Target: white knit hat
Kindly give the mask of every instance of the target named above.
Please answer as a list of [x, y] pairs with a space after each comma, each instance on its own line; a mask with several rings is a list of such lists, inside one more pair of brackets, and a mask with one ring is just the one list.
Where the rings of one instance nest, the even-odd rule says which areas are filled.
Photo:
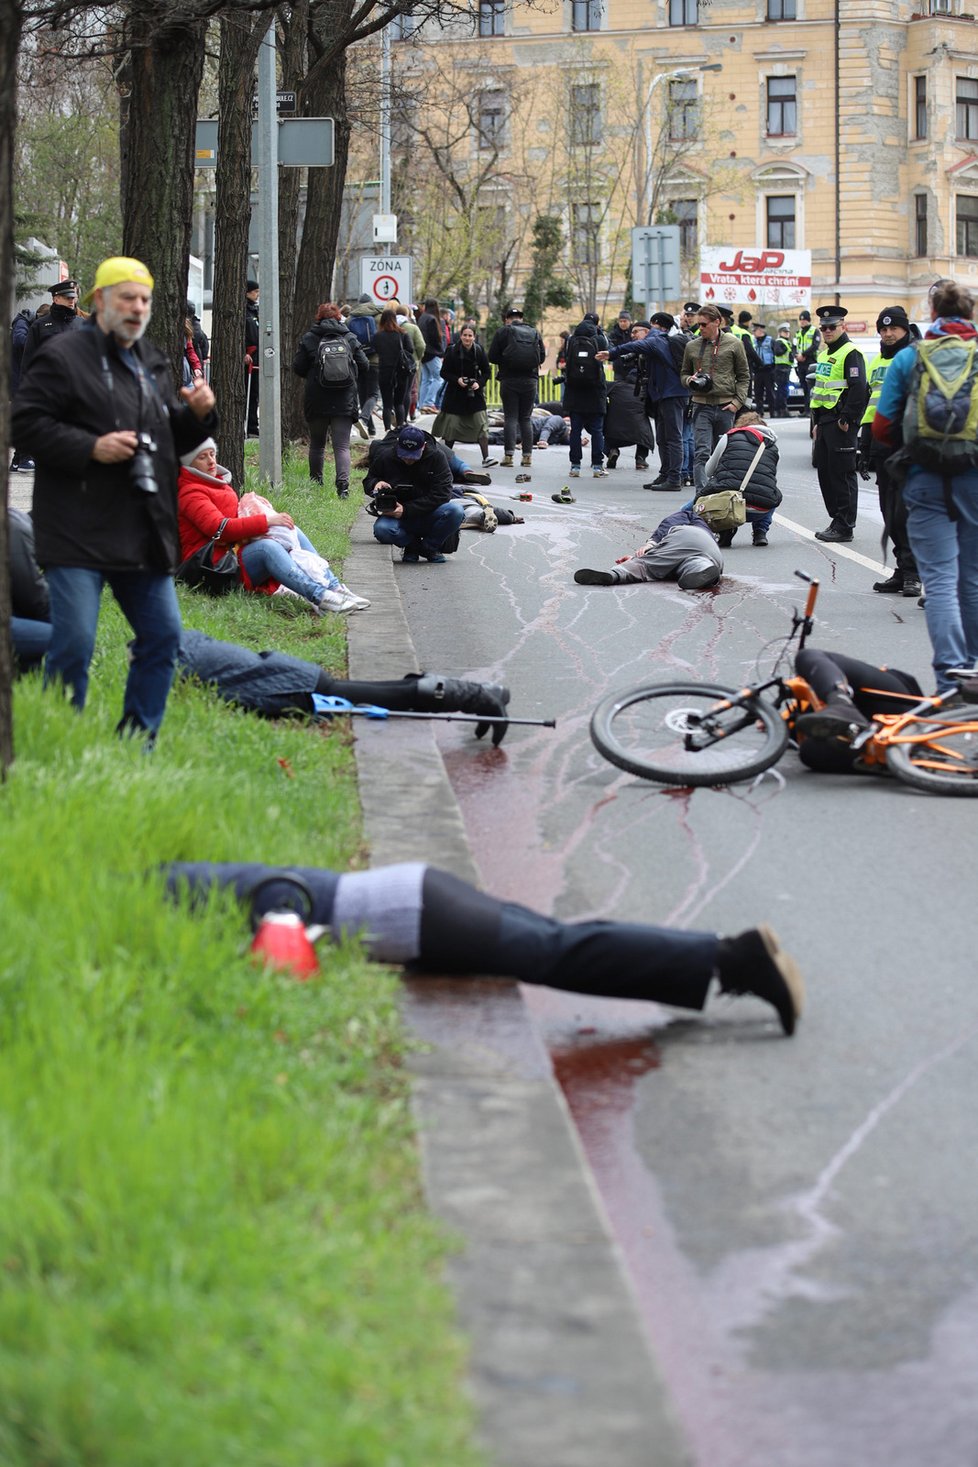
[[195, 458], [204, 450], [209, 448], [217, 451], [217, 446], [216, 442], [212, 437], [208, 437], [187, 453], [180, 457], [180, 462], [183, 467], [191, 467]]

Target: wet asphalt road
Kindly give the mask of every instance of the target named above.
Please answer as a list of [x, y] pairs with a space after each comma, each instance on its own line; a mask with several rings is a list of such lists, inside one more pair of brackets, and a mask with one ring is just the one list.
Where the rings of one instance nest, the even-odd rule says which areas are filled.
[[[850, 1467], [957, 1467], [978, 1462], [978, 1221], [976, 1170], [973, 848], [978, 804], [920, 795], [884, 777], [812, 776], [789, 754], [754, 786], [671, 793], [618, 772], [595, 752], [586, 730], [592, 707], [607, 690], [672, 676], [735, 683], [752, 675], [760, 647], [787, 631], [790, 609], [804, 598], [796, 567], [823, 580], [814, 643], [902, 666], [932, 686], [924, 618], [914, 602], [876, 595], [880, 524], [873, 485], [861, 488], [860, 524], [852, 547], [821, 547], [809, 534], [826, 523], [801, 421], [779, 424], [785, 500], [765, 551], [740, 531], [718, 592], [688, 595], [673, 587], [582, 588], [572, 582], [578, 565], [608, 566], [682, 499], [644, 491], [630, 460], [604, 481], [578, 480], [575, 506], [555, 506], [548, 495], [566, 481], [566, 449], [536, 453], [526, 524], [488, 536], [467, 532], [447, 566], [396, 570], [422, 667], [507, 681], [514, 715], [558, 717], [557, 730], [512, 729], [500, 751], [484, 750], [455, 725], [441, 730], [443, 750], [487, 888], [567, 917], [602, 916], [732, 931], [769, 919], [803, 963], [810, 1004], [795, 1039], [786, 1042], [764, 1006], [750, 1000], [715, 1000], [701, 1019], [647, 1005], [587, 1000], [528, 989], [628, 1264], [645, 1320], [700, 1467]], [[495, 470], [490, 495], [508, 504], [516, 471]]]

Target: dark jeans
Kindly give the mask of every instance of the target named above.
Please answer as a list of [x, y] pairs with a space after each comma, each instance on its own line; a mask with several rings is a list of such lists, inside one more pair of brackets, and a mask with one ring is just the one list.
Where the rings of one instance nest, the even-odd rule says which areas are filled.
[[774, 370], [775, 376], [774, 388], [776, 413], [779, 416], [787, 416], [788, 410], [788, 390], [791, 370], [790, 366], [776, 366]]
[[381, 515], [376, 518], [373, 531], [375, 539], [384, 544], [395, 544], [407, 550], [424, 550], [441, 551], [457, 532], [464, 517], [464, 509], [461, 499], [456, 498], [445, 502], [427, 515], [411, 515], [406, 525], [404, 519]]
[[379, 380], [384, 427], [387, 432], [394, 426], [401, 426], [406, 422], [404, 379], [391, 371], [380, 371]]
[[844, 433], [833, 419], [823, 419], [818, 422], [815, 443], [814, 462], [824, 503], [832, 524], [837, 528], [851, 533], [856, 525], [857, 511], [856, 430], [854, 424]]
[[917, 566], [909, 541], [907, 509], [901, 489], [890, 480], [883, 459], [875, 459], [874, 466], [876, 471], [878, 495], [886, 535], [893, 544], [895, 562], [899, 571], [917, 576]]
[[369, 421], [374, 410], [377, 406], [380, 399], [379, 365], [369, 365], [360, 382], [359, 389], [361, 408], [361, 416], [364, 420]]
[[756, 366], [754, 373], [754, 391], [755, 409], [763, 416], [774, 415], [777, 409], [775, 393], [774, 366]]
[[259, 431], [258, 417], [259, 403], [259, 387], [260, 371], [257, 367], [250, 372], [246, 371], [246, 434], [257, 435]]
[[16, 660], [19, 670], [28, 671], [40, 665], [50, 644], [52, 627], [49, 622], [24, 618], [13, 615], [10, 622], [12, 643]]
[[501, 380], [500, 387], [501, 400], [504, 416], [504, 454], [510, 456], [514, 453], [518, 437], [521, 439], [523, 455], [531, 455], [534, 446], [531, 419], [537, 388], [537, 377], [508, 377]]
[[583, 455], [581, 437], [584, 430], [590, 435], [591, 463], [594, 468], [602, 468], [604, 461], [604, 413], [586, 413], [572, 412], [570, 414], [570, 440], [569, 457], [571, 465], [580, 466]]
[[692, 419], [694, 438], [694, 482], [697, 489], [703, 488], [706, 482], [705, 467], [718, 441], [733, 425], [734, 414], [718, 404], [693, 404]]
[[666, 481], [678, 487], [681, 482], [683, 467], [683, 432], [686, 398], [678, 397], [661, 398], [656, 405], [656, 424], [662, 472]]
[[102, 589], [107, 584], [135, 634], [120, 727], [155, 733], [161, 724], [173, 675], [182, 627], [172, 576], [142, 571], [115, 572], [79, 567], [48, 566], [47, 572], [52, 628], [45, 666], [45, 682], [61, 681], [70, 691], [72, 704], [81, 711], [86, 701], [91, 659], [93, 655]]

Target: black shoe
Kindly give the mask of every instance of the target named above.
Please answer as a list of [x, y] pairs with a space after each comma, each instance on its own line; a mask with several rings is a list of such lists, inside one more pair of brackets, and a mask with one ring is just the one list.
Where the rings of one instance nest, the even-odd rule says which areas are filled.
[[694, 478], [692, 474], [687, 474], [683, 476], [682, 481], [683, 487], [694, 487]]
[[836, 691], [823, 708], [802, 714], [794, 721], [798, 735], [819, 739], [832, 739], [849, 744], [857, 734], [870, 726], [870, 720], [863, 715], [851, 699]]
[[729, 548], [732, 544], [736, 532], [733, 530], [718, 531], [718, 544], [720, 548]]
[[490, 473], [472, 469], [466, 469], [462, 475], [462, 482], [469, 484], [489, 485], [492, 482]]
[[920, 597], [922, 592], [922, 585], [919, 576], [915, 573], [909, 572], [904, 574], [902, 590], [902, 595], [906, 597]]
[[815, 532], [815, 538], [821, 542], [830, 543], [850, 543], [853, 539], [853, 533], [843, 528], [838, 528], [834, 524], [821, 531]]
[[666, 479], [666, 474], [660, 473], [652, 482], [642, 487], [651, 488], [658, 487], [665, 483]]
[[617, 465], [620, 454], [620, 449], [614, 449], [609, 451], [606, 458], [606, 467], [613, 470]]
[[462, 712], [487, 716], [486, 721], [475, 726], [476, 737], [481, 738], [491, 729], [493, 746], [499, 746], [507, 730], [506, 709], [511, 697], [509, 689], [503, 685], [473, 682], [434, 674], [422, 674], [417, 681], [418, 710], [425, 712]]
[[[897, 568], [886, 580], [873, 582], [873, 590], [878, 593], [889, 594], [902, 594], [904, 585], [904, 573]], [[919, 594], [919, 582], [918, 589], [912, 594]]]
[[643, 460], [636, 459], [635, 466], [636, 471], [640, 471], [644, 472], [648, 470], [648, 462]]
[[753, 995], [770, 1003], [777, 1011], [784, 1033], [791, 1036], [803, 1010], [805, 997], [804, 982], [796, 961], [782, 949], [776, 934], [766, 923], [733, 937], [720, 939], [717, 960], [717, 967], [722, 992], [738, 995]]
[[755, 530], [753, 533], [753, 545], [757, 547], [766, 547], [769, 543], [766, 532], [762, 530]]
[[348, 482], [342, 481], [338, 481], [336, 485], [336, 490], [338, 498], [345, 499], [349, 497], [349, 486]]
[[585, 568], [575, 571], [574, 580], [577, 584], [607, 586], [616, 583], [616, 577], [609, 572]]

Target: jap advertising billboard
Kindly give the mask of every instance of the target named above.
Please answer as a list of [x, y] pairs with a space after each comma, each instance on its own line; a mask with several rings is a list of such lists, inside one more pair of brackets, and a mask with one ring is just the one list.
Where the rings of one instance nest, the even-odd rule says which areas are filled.
[[717, 304], [746, 303], [750, 305], [811, 309], [811, 250], [781, 250], [773, 248], [724, 246], [717, 248], [704, 248], [701, 252], [700, 300]]

